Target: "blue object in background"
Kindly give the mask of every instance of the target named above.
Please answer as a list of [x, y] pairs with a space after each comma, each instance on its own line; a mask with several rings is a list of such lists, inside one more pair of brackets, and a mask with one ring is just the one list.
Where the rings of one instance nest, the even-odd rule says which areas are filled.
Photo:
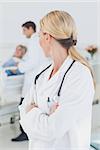
[[16, 73], [14, 73], [10, 70], [6, 70], [5, 73], [6, 71], [7, 76], [20, 75], [24, 74], [25, 73], [21, 73], [17, 68]]
[[10, 59], [1, 66], [4, 68], [14, 66], [18, 65], [17, 64], [12, 57], [11, 59]]

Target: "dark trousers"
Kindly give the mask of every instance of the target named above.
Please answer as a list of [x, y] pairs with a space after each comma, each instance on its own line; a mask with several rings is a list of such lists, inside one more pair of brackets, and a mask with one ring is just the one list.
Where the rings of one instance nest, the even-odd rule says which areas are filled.
[[[23, 129], [21, 125], [20, 126], [20, 131], [23, 133], [21, 134], [26, 134]], [[24, 99], [25, 98], [21, 98], [19, 105], [21, 105]]]

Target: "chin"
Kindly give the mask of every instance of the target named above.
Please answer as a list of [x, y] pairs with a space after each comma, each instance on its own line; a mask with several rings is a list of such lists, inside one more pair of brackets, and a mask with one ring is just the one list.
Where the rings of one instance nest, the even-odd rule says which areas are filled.
[[26, 36], [26, 38], [29, 38], [27, 39], [32, 38], [30, 36]]
[[51, 56], [47, 53], [45, 53], [46, 58], [47, 57], [49, 57]]

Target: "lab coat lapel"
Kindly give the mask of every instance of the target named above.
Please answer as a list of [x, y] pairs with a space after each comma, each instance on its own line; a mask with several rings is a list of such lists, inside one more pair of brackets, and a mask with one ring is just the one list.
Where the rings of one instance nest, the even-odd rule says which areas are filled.
[[51, 66], [47, 71], [45, 74], [45, 79], [46, 79], [43, 84], [42, 88], [43, 92], [45, 89], [45, 91], [49, 89], [51, 89], [49, 88], [53, 86], [52, 85], [56, 83], [56, 85], [59, 81], [60, 80], [62, 79], [64, 74], [68, 68], [71, 64], [73, 60], [68, 56], [60, 68], [54, 76], [49, 80], [48, 81], [51, 72], [53, 68], [53, 63]]
[[49, 90], [51, 86], [56, 82], [57, 82], [58, 77], [58, 73], [56, 74], [49, 80], [49, 77], [51, 73], [53, 68], [53, 63], [50, 68], [46, 70], [48, 71], [45, 72], [44, 78], [43, 76], [44, 80], [42, 83], [43, 83], [40, 88], [39, 90], [42, 92], [43, 91], [47, 90], [49, 87]]

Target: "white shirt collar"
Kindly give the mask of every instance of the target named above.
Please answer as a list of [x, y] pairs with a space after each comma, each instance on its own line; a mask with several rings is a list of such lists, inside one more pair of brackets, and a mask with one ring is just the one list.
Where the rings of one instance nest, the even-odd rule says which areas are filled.
[[37, 33], [33, 33], [31, 36], [31, 40], [32, 39], [36, 36], [38, 36], [38, 34]]

